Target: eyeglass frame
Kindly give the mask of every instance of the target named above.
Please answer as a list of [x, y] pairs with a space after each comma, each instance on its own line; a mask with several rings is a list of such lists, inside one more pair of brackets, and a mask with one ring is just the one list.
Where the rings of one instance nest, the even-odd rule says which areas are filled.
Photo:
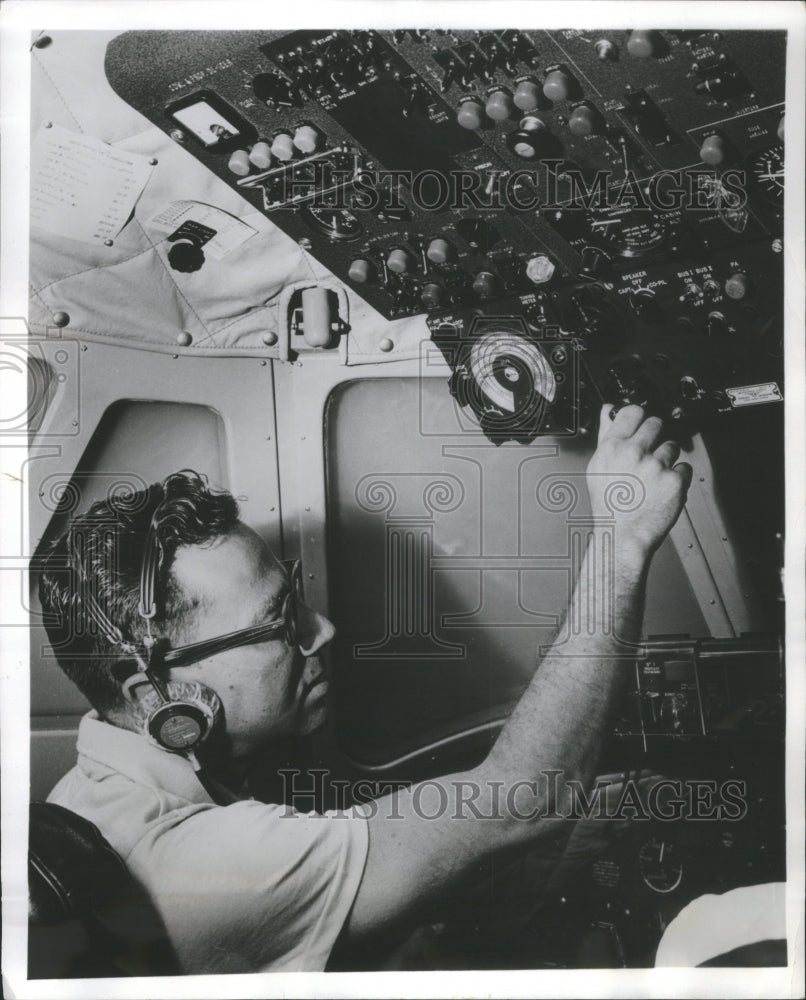
[[160, 664], [161, 668], [187, 666], [222, 652], [275, 638], [284, 632], [287, 645], [292, 648], [298, 645], [298, 604], [303, 598], [301, 560], [282, 560], [289, 589], [283, 601], [280, 617], [215, 637], [161, 651]]

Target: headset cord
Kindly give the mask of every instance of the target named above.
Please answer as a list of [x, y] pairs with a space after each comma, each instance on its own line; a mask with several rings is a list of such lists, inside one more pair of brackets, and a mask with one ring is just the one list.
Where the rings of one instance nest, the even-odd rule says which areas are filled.
[[187, 750], [184, 755], [191, 765], [198, 780], [215, 804], [221, 806], [226, 806], [241, 801], [239, 797], [205, 770], [195, 753]]

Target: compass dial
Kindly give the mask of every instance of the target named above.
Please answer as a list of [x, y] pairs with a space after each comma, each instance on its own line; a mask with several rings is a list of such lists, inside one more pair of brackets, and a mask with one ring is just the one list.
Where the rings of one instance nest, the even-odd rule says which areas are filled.
[[609, 246], [620, 256], [627, 258], [638, 258], [647, 255], [660, 247], [666, 242], [667, 234], [666, 226], [661, 219], [649, 211], [635, 208], [610, 209], [592, 214], [589, 225], [592, 236]]
[[310, 227], [330, 240], [341, 242], [353, 241], [359, 238], [363, 232], [363, 226], [359, 219], [352, 213], [345, 209], [322, 207], [304, 207], [299, 214]]
[[750, 166], [750, 173], [756, 187], [765, 199], [774, 203], [779, 203], [783, 200], [784, 188], [784, 149], [783, 144], [776, 144], [755, 156], [752, 160]]

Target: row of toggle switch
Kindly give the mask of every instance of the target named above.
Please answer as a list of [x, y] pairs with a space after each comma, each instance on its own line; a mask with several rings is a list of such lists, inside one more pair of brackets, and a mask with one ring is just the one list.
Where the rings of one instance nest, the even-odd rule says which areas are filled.
[[268, 169], [274, 161], [287, 162], [299, 155], [312, 155], [319, 147], [322, 135], [311, 125], [300, 125], [293, 134], [283, 131], [276, 134], [270, 144], [263, 140], [256, 142], [249, 150], [239, 149], [234, 151], [229, 158], [228, 167], [231, 172], [239, 176], [248, 176], [253, 166], [262, 171]]

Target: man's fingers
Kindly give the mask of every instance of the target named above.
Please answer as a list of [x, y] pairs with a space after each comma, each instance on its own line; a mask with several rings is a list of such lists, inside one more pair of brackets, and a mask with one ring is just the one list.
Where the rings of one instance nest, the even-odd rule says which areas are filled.
[[611, 421], [610, 415], [614, 408], [612, 404], [605, 404], [600, 415], [599, 436], [599, 442], [607, 435], [625, 438], [631, 437], [643, 421], [644, 411], [640, 406], [630, 404], [619, 409]]
[[639, 443], [648, 451], [652, 450], [660, 438], [663, 428], [663, 422], [659, 417], [651, 416], [645, 419], [635, 431], [633, 435], [633, 440]]
[[678, 474], [683, 482], [686, 491], [688, 490], [693, 476], [693, 470], [691, 465], [686, 462], [680, 462], [674, 466], [672, 471]]
[[673, 441], [664, 441], [654, 452], [654, 456], [666, 466], [670, 468], [673, 466], [679, 456], [681, 450], [680, 445]]

